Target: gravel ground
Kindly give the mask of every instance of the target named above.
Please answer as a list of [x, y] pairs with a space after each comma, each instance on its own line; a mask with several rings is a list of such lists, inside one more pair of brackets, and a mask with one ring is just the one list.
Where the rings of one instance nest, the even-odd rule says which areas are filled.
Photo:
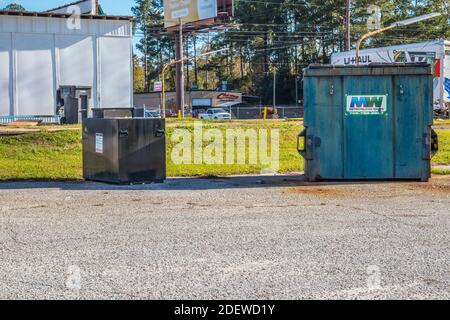
[[409, 182], [375, 183], [306, 183], [296, 176], [274, 177], [237, 177], [222, 179], [170, 179], [163, 185], [121, 186], [75, 182], [18, 182], [0, 183], [0, 299], [6, 299], [236, 299], [450, 299], [450, 177], [434, 177], [429, 183]]

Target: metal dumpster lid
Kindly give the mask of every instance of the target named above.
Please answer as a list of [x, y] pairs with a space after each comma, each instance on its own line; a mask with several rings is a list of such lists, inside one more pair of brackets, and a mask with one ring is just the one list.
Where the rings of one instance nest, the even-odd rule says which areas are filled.
[[413, 74], [432, 75], [432, 68], [430, 64], [423, 62], [418, 63], [373, 63], [366, 65], [362, 65], [358, 66], [354, 65], [349, 66], [324, 64], [312, 64], [304, 69], [304, 76], [333, 76], [346, 75], [350, 76], [357, 75], [361, 76], [366, 75], [403, 75], [407, 74], [411, 75]]

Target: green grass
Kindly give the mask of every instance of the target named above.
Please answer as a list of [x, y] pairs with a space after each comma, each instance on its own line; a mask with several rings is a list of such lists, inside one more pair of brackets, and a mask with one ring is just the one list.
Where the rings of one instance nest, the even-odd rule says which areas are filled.
[[450, 125], [450, 119], [437, 119], [439, 120], [434, 120], [434, 123], [437, 125], [448, 125], [446, 124]]
[[[0, 136], [0, 180], [43, 179], [41, 180], [82, 179], [81, 131], [72, 131], [49, 132], [45, 131], [16, 136]], [[280, 130], [280, 172], [303, 171], [303, 162], [296, 150], [296, 136], [300, 129], [300, 122], [272, 121], [233, 121], [229, 122], [203, 121], [203, 129], [215, 128], [220, 130], [225, 135], [225, 131], [230, 128], [245, 129], [275, 128]], [[192, 132], [194, 128], [194, 121], [167, 119], [167, 170], [168, 176], [216, 176], [251, 173], [260, 173], [264, 166], [260, 165], [242, 165], [238, 164], [232, 165], [209, 165], [187, 164], [175, 165], [171, 160], [172, 149], [176, 143], [171, 141], [171, 136], [175, 129], [186, 129]]]
[[13, 179], [80, 179], [82, 175], [82, 170], [81, 166], [82, 160], [81, 135], [80, 131], [65, 131], [52, 133], [44, 131], [41, 132], [15, 136], [0, 136], [0, 180]]
[[437, 154], [433, 157], [433, 164], [440, 165], [450, 165], [450, 130], [436, 130], [437, 134], [438, 134], [439, 144], [439, 150]]
[[[45, 131], [15, 136], [0, 136], [0, 180], [40, 179], [45, 180], [69, 180], [82, 179], [81, 131], [69, 131], [49, 132]], [[296, 137], [301, 128], [301, 122], [297, 121], [235, 121], [227, 122], [203, 121], [203, 130], [211, 128], [219, 129], [223, 134], [228, 128], [247, 129], [279, 129], [280, 135], [280, 173], [297, 172], [303, 170], [303, 161], [296, 151]], [[260, 173], [264, 166], [260, 165], [209, 165], [187, 164], [175, 165], [171, 160], [171, 155], [175, 142], [171, 141], [172, 132], [177, 129], [185, 129], [191, 132], [195, 129], [193, 121], [169, 119], [167, 125], [167, 166], [168, 176], [219, 176], [241, 174]], [[433, 165], [450, 165], [450, 130], [437, 130], [440, 141], [440, 149], [438, 153], [433, 159]], [[434, 168], [432, 173], [439, 174], [450, 174], [450, 170]], [[204, 141], [204, 145], [209, 143]]]
[[[436, 130], [439, 140], [439, 149], [438, 153], [434, 156], [432, 161], [434, 165], [442, 165], [446, 166], [450, 165], [450, 130]], [[431, 172], [435, 174], [446, 175], [450, 174], [450, 169], [437, 168], [433, 168]]]
[[[225, 133], [227, 129], [240, 129], [244, 130], [251, 129], [268, 129], [279, 129], [280, 141], [280, 147], [279, 151], [280, 161], [280, 165], [279, 172], [285, 173], [299, 171], [303, 170], [303, 162], [296, 150], [296, 138], [301, 126], [299, 122], [269, 121], [234, 121], [228, 122], [204, 121], [202, 127], [203, 131], [210, 129], [219, 129], [222, 133], [224, 137], [224, 142], [223, 147], [225, 151]], [[168, 176], [202, 176], [215, 175], [217, 176], [239, 174], [260, 173], [263, 169], [267, 169], [269, 166], [248, 164], [248, 154], [246, 154], [246, 165], [238, 164], [229, 165], [225, 164], [217, 165], [181, 164], [175, 165], [171, 160], [171, 156], [173, 148], [177, 141], [170, 141], [174, 130], [183, 129], [194, 132], [194, 122], [186, 122], [180, 123], [174, 126], [172, 120], [168, 125], [167, 155], [168, 163]], [[209, 141], [203, 141], [204, 147], [210, 143]], [[193, 152], [191, 152], [191, 159], [193, 159]], [[223, 159], [224, 164], [226, 159]]]
[[433, 174], [440, 175], [450, 175], [450, 170], [448, 169], [434, 168], [433, 167], [431, 171]]

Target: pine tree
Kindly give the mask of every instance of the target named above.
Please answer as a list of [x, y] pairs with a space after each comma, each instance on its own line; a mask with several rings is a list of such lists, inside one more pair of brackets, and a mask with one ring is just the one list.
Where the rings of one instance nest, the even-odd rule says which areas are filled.
[[[173, 40], [167, 36], [161, 36], [164, 24], [163, 7], [163, 0], [136, 0], [136, 5], [132, 9], [135, 21], [134, 27], [135, 35], [141, 38], [136, 46], [143, 56], [143, 63], [145, 71], [146, 86], [146, 90], [151, 90], [151, 82], [159, 80], [160, 73], [164, 64], [174, 57], [174, 47]], [[168, 75], [168, 86], [173, 88], [174, 84], [173, 75]]]

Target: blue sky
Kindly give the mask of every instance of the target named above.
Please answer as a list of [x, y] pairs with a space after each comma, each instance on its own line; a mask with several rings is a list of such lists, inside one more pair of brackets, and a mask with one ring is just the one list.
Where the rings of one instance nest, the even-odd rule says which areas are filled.
[[[76, 1], [74, 0], [0, 0], [0, 9], [7, 5], [11, 3], [16, 3], [20, 4], [28, 10], [31, 11], [43, 11], [69, 3]], [[135, 4], [134, 0], [99, 0], [101, 5], [106, 14], [111, 15], [131, 15], [131, 7]]]

